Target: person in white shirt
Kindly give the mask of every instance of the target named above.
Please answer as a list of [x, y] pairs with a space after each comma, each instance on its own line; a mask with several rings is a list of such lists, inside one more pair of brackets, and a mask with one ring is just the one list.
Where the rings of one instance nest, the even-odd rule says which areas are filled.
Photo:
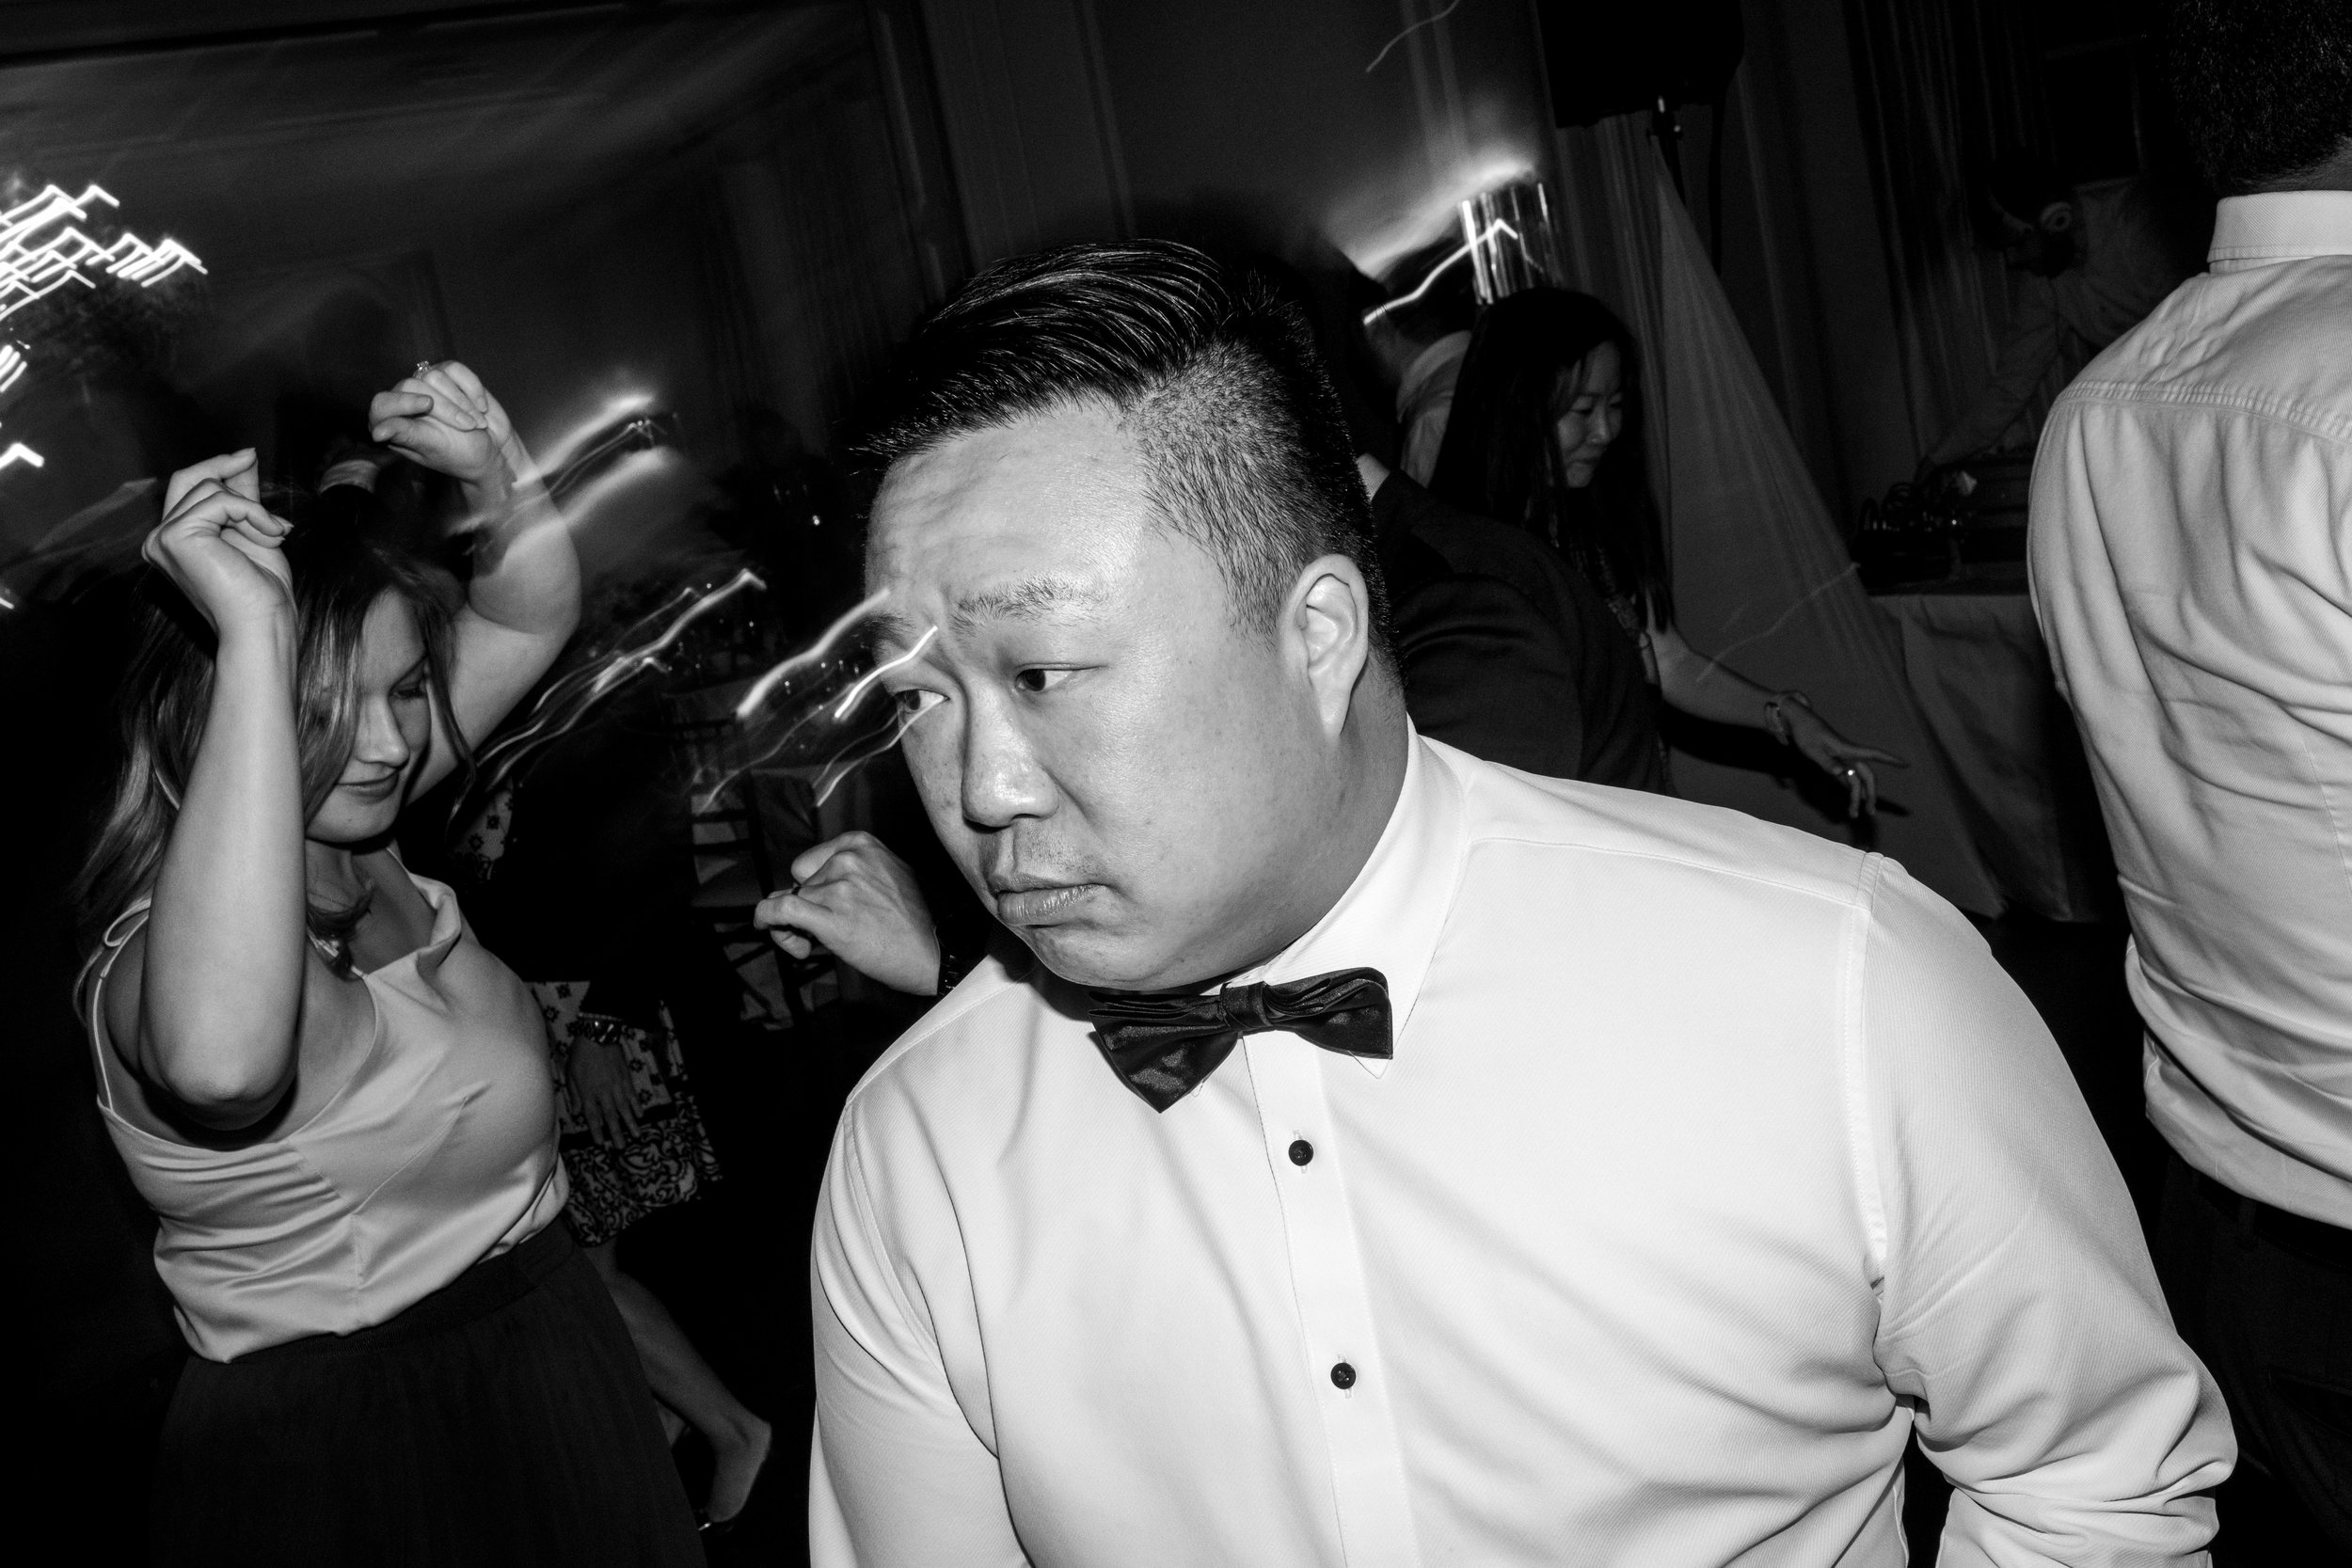
[[989, 958], [873, 1067], [843, 1113], [818, 1207], [812, 1261], [818, 1389], [810, 1531], [820, 1566], [1268, 1564], [1886, 1565], [1903, 1562], [1901, 1458], [1915, 1433], [1954, 1482], [1945, 1562], [2143, 1564], [2200, 1562], [2234, 1449], [2217, 1391], [2170, 1326], [2122, 1184], [2047, 1033], [1962, 917], [1887, 861], [1708, 806], [1513, 772], [1415, 735], [1381, 638], [1382, 593], [1345, 432], [1298, 320], [1182, 245], [1074, 245], [992, 268], [922, 329], [868, 453], [886, 465], [868, 539], [881, 678], [905, 712], [907, 756], [936, 831], [1026, 958]]
[[2027, 418], [2054, 374], [2059, 386], [2147, 314], [2181, 281], [2184, 273], [2158, 203], [2142, 182], [2129, 178], [2072, 186], [2044, 159], [2014, 153], [1997, 162], [1991, 175], [1987, 205], [2001, 230], [2004, 256], [2012, 269], [2024, 275], [2020, 296], [1985, 384], [1926, 455], [1925, 467], [1943, 467], [1994, 447], [2029, 446], [2038, 433]]
[[2307, 0], [2193, 0], [2177, 14], [2176, 94], [2222, 199], [2207, 274], [2187, 283], [2087, 370], [2057, 404], [2037, 459], [2029, 531], [2033, 594], [2055, 670], [2087, 741], [2135, 935], [2127, 961], [2131, 993], [2145, 1022], [2148, 1114], [2175, 1152], [2157, 1249], [2174, 1312], [2222, 1386], [2249, 1455], [2284, 1478], [2341, 1550], [2352, 1556], [2352, 8]]

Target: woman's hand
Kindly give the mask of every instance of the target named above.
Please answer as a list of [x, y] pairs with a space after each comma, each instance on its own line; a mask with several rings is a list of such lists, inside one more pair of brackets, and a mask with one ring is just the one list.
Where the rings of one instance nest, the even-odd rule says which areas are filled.
[[639, 1130], [633, 1083], [623, 1045], [604, 1031], [576, 1025], [569, 1050], [567, 1072], [591, 1134], [605, 1148], [618, 1148]]
[[1850, 818], [1875, 812], [1877, 799], [1875, 775], [1868, 764], [1876, 762], [1905, 768], [1908, 764], [1897, 754], [1849, 740], [1807, 706], [1792, 701], [1784, 704], [1779, 710], [1787, 729], [1788, 744], [1844, 785], [1848, 791]]
[[807, 958], [818, 942], [860, 974], [896, 990], [927, 997], [939, 991], [941, 951], [928, 906], [909, 866], [868, 832], [853, 832], [815, 846], [796, 858], [790, 869], [797, 879], [794, 889], [770, 895], [757, 905], [755, 919], [787, 955]]
[[293, 578], [281, 548], [292, 525], [269, 513], [259, 499], [258, 471], [252, 448], [198, 463], [172, 475], [167, 486], [164, 521], [146, 536], [142, 557], [166, 574], [221, 635], [284, 616], [290, 626], [293, 610]]
[[519, 447], [505, 411], [469, 368], [453, 360], [425, 367], [372, 400], [369, 412], [371, 436], [427, 468], [453, 477], [477, 495], [502, 496], [518, 476]]

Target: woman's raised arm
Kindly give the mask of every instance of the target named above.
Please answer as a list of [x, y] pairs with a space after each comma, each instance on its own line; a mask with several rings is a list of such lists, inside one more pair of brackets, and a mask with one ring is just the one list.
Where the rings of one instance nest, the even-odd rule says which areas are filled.
[[[455, 618], [454, 669], [450, 673], [451, 716], [469, 745], [483, 740], [553, 664], [578, 622], [580, 598], [579, 562], [568, 529], [502, 407], [467, 366], [451, 361], [428, 367], [372, 400], [371, 436], [420, 464], [459, 480], [469, 512], [468, 526], [477, 531], [476, 565], [465, 606]], [[454, 767], [457, 758], [437, 710], [435, 744], [410, 792], [421, 795]]]
[[212, 626], [218, 643], [203, 733], [153, 885], [151, 917], [118, 963], [107, 994], [109, 1033], [137, 1070], [205, 1125], [232, 1130], [259, 1119], [284, 1095], [294, 1073], [307, 960], [304, 819], [294, 705], [296, 623], [290, 573], [280, 548], [289, 526], [260, 504], [254, 454], [249, 449], [179, 471], [167, 485], [165, 520], [149, 536], [142, 553], [171, 578]]

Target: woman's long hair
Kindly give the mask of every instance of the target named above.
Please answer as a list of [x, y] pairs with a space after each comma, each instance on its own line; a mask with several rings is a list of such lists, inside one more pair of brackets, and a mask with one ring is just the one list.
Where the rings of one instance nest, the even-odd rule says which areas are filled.
[[[1646, 477], [1636, 345], [1624, 322], [1590, 295], [1544, 286], [1505, 296], [1482, 314], [1456, 382], [1448, 426], [1429, 488], [1458, 507], [1530, 530], [1551, 542], [1604, 597], [1632, 600], [1647, 624], [1671, 625], [1672, 600], [1662, 532]], [[1561, 376], [1603, 343], [1614, 343], [1621, 359], [1625, 421], [1587, 486], [1570, 487], [1554, 436]]]
[[[446, 735], [462, 747], [450, 715], [448, 682], [457, 584], [451, 573], [431, 563], [415, 544], [424, 537], [435, 491], [421, 474], [396, 464], [379, 479], [378, 493], [341, 484], [311, 497], [272, 498], [274, 507], [296, 525], [283, 546], [293, 580], [297, 626], [295, 708], [305, 822], [322, 806], [347, 765], [357, 723], [357, 684], [365, 622], [377, 600], [389, 593], [409, 606], [426, 650], [431, 691]], [[95, 958], [107, 925], [152, 886], [202, 739], [215, 670], [215, 636], [205, 619], [159, 569], [147, 568], [134, 596], [132, 648], [117, 702], [123, 758], [112, 796], [72, 895], [84, 947]], [[313, 903], [308, 911], [310, 931], [339, 951], [365, 912], [364, 906], [336, 910]]]

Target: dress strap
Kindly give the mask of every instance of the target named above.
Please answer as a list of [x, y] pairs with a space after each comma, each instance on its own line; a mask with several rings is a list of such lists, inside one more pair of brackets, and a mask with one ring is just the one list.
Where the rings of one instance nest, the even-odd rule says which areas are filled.
[[111, 1053], [103, 1013], [103, 988], [125, 944], [147, 922], [151, 912], [151, 895], [141, 895], [109, 925], [103, 935], [101, 951], [92, 955], [86, 967], [87, 986], [86, 1025], [91, 1046], [100, 1103], [109, 1112], [115, 1111], [112, 1093], [113, 1080], [106, 1058]]

